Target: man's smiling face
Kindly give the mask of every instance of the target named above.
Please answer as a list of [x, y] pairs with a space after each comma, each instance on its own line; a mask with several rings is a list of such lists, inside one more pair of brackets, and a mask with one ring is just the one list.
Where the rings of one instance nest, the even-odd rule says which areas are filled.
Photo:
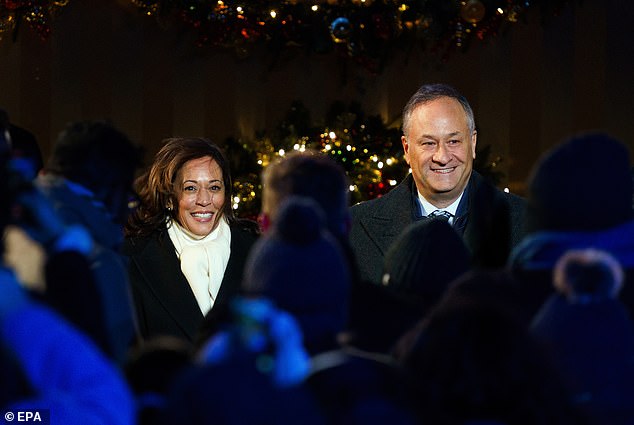
[[461, 104], [453, 98], [443, 97], [418, 105], [414, 110], [402, 141], [406, 161], [410, 166], [418, 190], [426, 199], [437, 207], [443, 208], [449, 205], [458, 198], [466, 186], [472, 171], [475, 154], [477, 135], [476, 131], [469, 128], [466, 114]]

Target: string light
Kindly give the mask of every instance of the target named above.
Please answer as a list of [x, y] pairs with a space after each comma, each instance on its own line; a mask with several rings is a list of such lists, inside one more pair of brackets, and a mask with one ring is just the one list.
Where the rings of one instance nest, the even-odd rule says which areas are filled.
[[12, 32], [13, 39], [16, 37], [18, 28], [20, 28], [19, 21], [22, 20], [26, 21], [29, 25], [42, 39], [46, 40], [50, 36], [51, 30], [51, 22], [62, 9], [68, 5], [68, 0], [42, 0], [38, 1], [28, 0], [8, 0], [4, 1], [0, 1], [0, 41], [2, 38], [2, 34], [6, 32]]

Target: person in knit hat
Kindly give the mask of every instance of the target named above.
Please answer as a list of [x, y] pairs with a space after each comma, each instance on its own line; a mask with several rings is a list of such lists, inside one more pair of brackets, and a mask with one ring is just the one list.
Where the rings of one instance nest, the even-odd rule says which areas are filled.
[[535, 317], [531, 326], [532, 333], [542, 342], [570, 392], [574, 403], [598, 423], [621, 424], [634, 424], [634, 325], [629, 314], [618, 298], [623, 282], [623, 270], [614, 257], [604, 251], [586, 249], [568, 251], [556, 264], [554, 275], [555, 294], [551, 295]]
[[314, 199], [298, 196], [289, 196], [281, 204], [272, 227], [256, 243], [248, 258], [242, 287], [244, 296], [269, 299], [276, 307], [295, 316], [303, 336], [303, 344], [310, 357], [310, 368], [305, 384], [316, 399], [330, 424], [343, 424], [352, 415], [360, 415], [373, 404], [381, 403], [390, 411], [408, 414], [400, 409], [396, 394], [392, 391], [396, 378], [396, 372], [391, 365], [381, 359], [358, 355], [356, 351], [339, 343], [339, 338], [347, 325], [350, 284], [349, 265], [338, 242], [328, 231], [323, 212]]
[[323, 212], [314, 200], [303, 197], [292, 196], [285, 201], [278, 212], [278, 216], [272, 229], [254, 245], [252, 252], [247, 260], [242, 288], [245, 295], [262, 296], [273, 300], [278, 307], [293, 314], [299, 321], [307, 348], [311, 351], [331, 349], [337, 346], [336, 336], [346, 327], [350, 279], [349, 270], [340, 248], [332, 235], [326, 230]]
[[258, 219], [263, 233], [267, 233], [278, 218], [278, 212], [284, 200], [291, 196], [300, 196], [312, 199], [317, 203], [325, 215], [326, 227], [339, 244], [347, 261], [351, 276], [350, 281], [350, 296], [348, 319], [348, 327], [345, 338], [347, 344], [359, 347], [365, 343], [366, 338], [360, 334], [366, 325], [368, 312], [381, 308], [390, 303], [389, 294], [384, 288], [361, 280], [356, 260], [349, 241], [350, 221], [350, 182], [343, 167], [329, 155], [312, 149], [301, 151], [294, 151], [273, 161], [265, 167], [262, 173], [262, 206]]
[[[626, 268], [627, 281], [632, 280], [634, 267], [634, 223], [632, 209], [633, 184], [631, 174], [630, 156], [627, 148], [621, 141], [601, 132], [593, 132], [574, 136], [548, 151], [533, 168], [528, 183], [527, 210], [526, 219], [527, 235], [513, 251], [509, 259], [509, 267], [520, 282], [525, 293], [526, 307], [532, 315], [552, 292], [551, 277], [556, 262], [567, 250], [593, 247], [610, 253]], [[622, 294], [622, 300], [630, 309], [634, 308], [634, 286], [626, 284]], [[597, 164], [600, 157], [602, 165]]]

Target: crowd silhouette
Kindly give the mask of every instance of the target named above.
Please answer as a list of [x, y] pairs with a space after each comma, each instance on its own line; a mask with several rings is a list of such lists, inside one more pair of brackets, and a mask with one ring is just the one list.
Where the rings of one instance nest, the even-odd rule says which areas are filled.
[[[221, 148], [206, 138], [166, 138], [156, 158], [144, 166], [142, 150], [110, 122], [78, 121], [63, 128], [49, 158], [42, 160], [39, 149], [18, 148], [20, 134], [2, 113], [0, 140], [0, 229], [2, 233], [0, 279], [0, 396], [3, 412], [38, 411], [52, 424], [227, 425], [346, 424], [435, 425], [634, 425], [634, 338], [632, 272], [634, 265], [634, 190], [629, 153], [623, 142], [601, 132], [579, 134], [559, 142], [535, 163], [525, 199], [513, 196], [513, 208], [523, 205], [521, 238], [511, 243], [508, 205], [502, 195], [465, 174], [457, 184], [467, 188], [453, 200], [415, 189], [427, 170], [417, 158], [436, 148], [429, 160], [446, 168], [433, 178], [445, 179], [460, 156], [453, 141], [441, 137], [430, 145], [416, 146], [404, 135], [404, 149], [410, 149], [412, 167], [421, 167], [403, 183], [414, 192], [407, 202], [422, 206], [396, 234], [378, 233], [388, 210], [376, 203], [350, 207], [348, 176], [333, 159], [317, 151], [292, 152], [264, 168], [262, 209], [257, 223], [236, 217], [231, 207], [231, 173]], [[444, 103], [435, 105], [461, 119], [449, 93], [439, 91]], [[609, 165], [595, 172], [597, 155], [609, 159]], [[450, 220], [430, 214], [437, 202]], [[410, 106], [410, 123], [418, 119], [416, 102]], [[492, 202], [484, 212], [477, 208], [488, 199]], [[439, 98], [417, 100], [428, 106]], [[468, 196], [474, 204], [460, 204]]]

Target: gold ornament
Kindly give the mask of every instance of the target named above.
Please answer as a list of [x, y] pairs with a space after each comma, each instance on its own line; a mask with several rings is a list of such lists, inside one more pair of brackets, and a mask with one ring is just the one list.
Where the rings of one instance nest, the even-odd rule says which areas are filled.
[[483, 19], [485, 15], [486, 10], [484, 4], [479, 0], [468, 0], [465, 2], [463, 2], [461, 9], [461, 16], [465, 21], [470, 23], [475, 24]]
[[8, 15], [0, 17], [0, 33], [12, 31], [15, 27], [15, 19], [13, 14], [8, 14]]

